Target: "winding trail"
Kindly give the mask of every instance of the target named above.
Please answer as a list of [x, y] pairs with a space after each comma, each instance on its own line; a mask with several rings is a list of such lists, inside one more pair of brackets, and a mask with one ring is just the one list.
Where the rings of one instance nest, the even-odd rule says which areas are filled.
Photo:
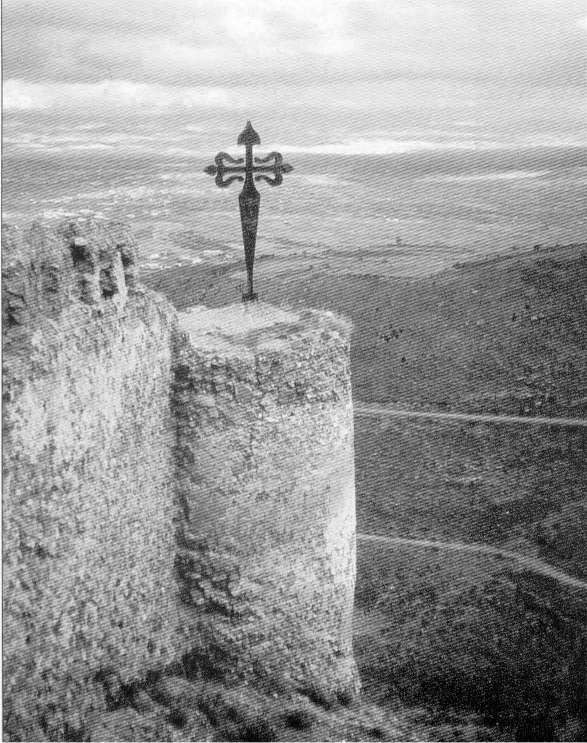
[[[439, 549], [488, 554], [499, 558], [512, 560], [522, 567], [542, 575], [552, 578], [565, 585], [582, 590], [587, 591], [587, 582], [572, 576], [535, 557], [523, 555], [490, 545], [474, 544], [458, 542], [448, 542], [400, 537], [390, 537], [368, 534], [357, 534], [357, 540], [362, 541], [380, 542], [390, 545], [401, 545], [409, 547]], [[508, 423], [534, 425], [576, 426], [587, 427], [587, 419], [581, 418], [551, 417], [527, 417], [507, 415], [452, 413], [403, 409], [362, 402], [357, 402], [354, 406], [354, 413], [359, 416], [387, 416], [469, 421], [492, 423]]]
[[533, 425], [576, 426], [587, 427], [587, 419], [581, 418], [551, 417], [542, 416], [528, 417], [508, 415], [500, 415], [455, 413], [402, 409], [384, 406], [376, 404], [358, 402], [353, 405], [355, 414], [361, 416], [378, 416], [383, 415], [388, 416], [470, 421], [492, 423], [511, 423]]
[[377, 535], [357, 533], [357, 540], [365, 542], [380, 542], [391, 546], [398, 545], [420, 548], [429, 548], [489, 554], [500, 558], [513, 560], [522, 567], [545, 576], [552, 578], [565, 585], [582, 590], [587, 591], [587, 582], [569, 575], [545, 562], [537, 558], [523, 555], [490, 545], [473, 544], [458, 542], [446, 542], [423, 539], [414, 539], [402, 537], [389, 537]]

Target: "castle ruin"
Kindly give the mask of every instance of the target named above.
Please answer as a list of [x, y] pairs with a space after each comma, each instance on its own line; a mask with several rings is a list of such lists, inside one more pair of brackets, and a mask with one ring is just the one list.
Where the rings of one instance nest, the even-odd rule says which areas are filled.
[[355, 524], [352, 402], [349, 363], [350, 325], [329, 312], [284, 310], [261, 303], [177, 313], [166, 300], [139, 284], [136, 245], [125, 226], [88, 221], [51, 228], [36, 223], [26, 232], [7, 227], [3, 234], [4, 420], [4, 706], [8, 729], [15, 730], [30, 717], [87, 715], [103, 706], [98, 679], [112, 673], [126, 683], [181, 661], [239, 680], [266, 678], [296, 688], [311, 685], [352, 697], [359, 685], [352, 653], [352, 612], [355, 570]]

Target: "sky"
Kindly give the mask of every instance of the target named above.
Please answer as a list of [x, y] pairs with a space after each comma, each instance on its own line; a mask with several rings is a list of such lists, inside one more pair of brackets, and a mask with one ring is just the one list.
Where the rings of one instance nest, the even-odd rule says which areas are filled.
[[529, 136], [546, 145], [585, 143], [585, 96], [587, 5], [581, 0], [192, 0], [3, 0], [3, 101], [5, 114], [43, 111], [64, 119], [80, 111], [99, 118], [106, 111], [124, 116], [191, 113], [195, 119], [226, 118], [250, 110], [258, 116], [268, 113], [300, 124], [300, 139], [312, 146], [336, 147], [358, 121], [370, 141], [388, 141], [389, 122], [409, 122], [417, 142], [417, 128], [478, 125], [494, 130], [495, 136], [522, 140]]

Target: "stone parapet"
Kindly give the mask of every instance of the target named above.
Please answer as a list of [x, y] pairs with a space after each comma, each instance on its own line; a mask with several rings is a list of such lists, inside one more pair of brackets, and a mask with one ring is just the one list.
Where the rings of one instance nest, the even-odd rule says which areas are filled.
[[117, 223], [106, 225], [90, 220], [84, 222], [67, 222], [54, 229], [35, 222], [27, 233], [4, 225], [2, 230], [3, 328], [5, 333], [18, 328], [32, 327], [35, 317], [56, 318], [72, 303], [81, 302], [99, 311], [110, 305], [124, 308], [128, 294], [136, 289], [138, 280], [137, 249], [131, 234], [125, 226]]

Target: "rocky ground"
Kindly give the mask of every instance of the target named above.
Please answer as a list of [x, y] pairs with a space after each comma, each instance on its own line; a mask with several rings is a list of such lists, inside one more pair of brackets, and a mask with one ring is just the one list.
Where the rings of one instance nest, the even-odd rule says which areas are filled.
[[360, 701], [345, 705], [336, 699], [314, 698], [294, 691], [254, 688], [245, 683], [237, 686], [228, 686], [217, 680], [189, 679], [185, 673], [150, 678], [141, 684], [122, 685], [113, 675], [103, 677], [106, 704], [104, 709], [92, 713], [85, 719], [45, 719], [13, 733], [11, 740], [112, 741], [279, 741], [347, 740], [351, 741], [416, 740], [409, 732], [410, 723], [375, 705]]

